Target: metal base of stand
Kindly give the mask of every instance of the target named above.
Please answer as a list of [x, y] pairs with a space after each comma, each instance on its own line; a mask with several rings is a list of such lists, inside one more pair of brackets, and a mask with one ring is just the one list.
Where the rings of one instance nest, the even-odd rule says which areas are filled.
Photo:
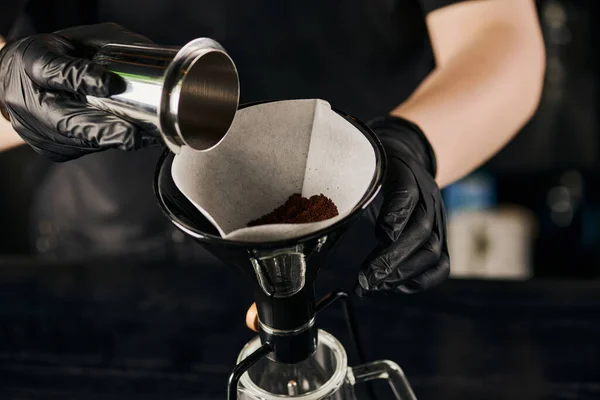
[[[365, 364], [366, 360], [359, 335], [358, 327], [356, 323], [354, 311], [351, 304], [349, 293], [341, 289], [337, 289], [326, 296], [317, 304], [316, 313], [318, 314], [339, 300], [342, 300], [344, 314], [351, 340], [361, 364]], [[227, 400], [236, 400], [239, 381], [245, 372], [249, 370], [252, 366], [270, 353], [273, 349], [270, 343], [265, 343], [242, 361], [236, 365], [229, 378], [227, 392]], [[375, 399], [373, 388], [370, 384], [368, 388], [369, 396], [373, 399]]]

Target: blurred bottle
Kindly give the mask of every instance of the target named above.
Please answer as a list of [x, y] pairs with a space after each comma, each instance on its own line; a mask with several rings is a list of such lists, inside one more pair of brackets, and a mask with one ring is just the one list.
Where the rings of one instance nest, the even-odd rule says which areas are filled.
[[534, 219], [528, 210], [517, 206], [499, 208], [497, 202], [496, 184], [494, 178], [486, 172], [478, 172], [458, 182], [446, 189], [444, 196], [448, 211], [449, 219], [448, 228], [450, 253], [453, 277], [499, 279], [528, 279], [531, 275], [531, 248]]

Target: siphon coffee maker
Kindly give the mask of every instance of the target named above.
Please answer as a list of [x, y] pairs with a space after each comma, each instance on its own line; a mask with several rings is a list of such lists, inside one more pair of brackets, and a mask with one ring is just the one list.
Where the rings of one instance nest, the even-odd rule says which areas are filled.
[[[173, 178], [172, 171], [175, 154], [166, 150], [158, 162], [155, 174], [154, 189], [162, 210], [175, 225], [240, 274], [252, 285], [259, 318], [259, 334], [242, 349], [229, 379], [227, 390], [227, 399], [355, 399], [354, 385], [377, 379], [387, 380], [395, 399], [416, 399], [400, 367], [391, 361], [365, 362], [348, 294], [341, 290], [335, 291], [317, 303], [315, 296], [315, 284], [319, 271], [325, 266], [327, 257], [345, 232], [371, 202], [380, 190], [386, 166], [385, 151], [375, 135], [365, 124], [340, 111], [333, 110], [365, 137], [375, 155], [374, 170], [366, 191], [349, 213], [330, 225], [297, 237], [254, 242], [224, 238], [210, 221], [179, 189]], [[357, 348], [361, 366], [349, 368], [345, 349], [335, 337], [317, 327], [317, 318], [320, 312], [336, 302], [342, 303], [352, 340]]]
[[[295, 236], [284, 234], [264, 240], [250, 242], [236, 238], [225, 238], [217, 228], [179, 188], [172, 174], [175, 155], [195, 151], [207, 154], [230, 135], [234, 119], [238, 119], [239, 83], [236, 67], [220, 44], [209, 38], [198, 38], [179, 48], [150, 44], [109, 44], [100, 49], [92, 60], [121, 76], [126, 85], [124, 92], [107, 98], [86, 97], [89, 104], [136, 123], [146, 132], [162, 139], [168, 148], [159, 160], [154, 178], [154, 190], [163, 211], [178, 228], [195, 239], [209, 251], [243, 275], [253, 287], [259, 320], [259, 335], [247, 344], [241, 352], [228, 382], [227, 399], [354, 399], [354, 384], [376, 379], [387, 380], [396, 399], [415, 399], [412, 391], [400, 368], [391, 361], [365, 363], [353, 315], [346, 292], [338, 290], [317, 303], [315, 296], [315, 281], [329, 254], [346, 230], [372, 201], [380, 189], [385, 170], [386, 159], [381, 143], [365, 125], [348, 115], [332, 109], [322, 101], [315, 103], [315, 123], [317, 114], [329, 111], [353, 126], [352, 132], [357, 134], [373, 154], [372, 176], [366, 176], [364, 192], [351, 209], [331, 223]], [[352, 368], [348, 367], [345, 349], [335, 337], [317, 327], [316, 318], [320, 312], [336, 301], [342, 301], [351, 335], [362, 365]], [[320, 137], [321, 145], [331, 138]], [[313, 105], [304, 101], [304, 107]], [[235, 147], [234, 156], [241, 147]]]

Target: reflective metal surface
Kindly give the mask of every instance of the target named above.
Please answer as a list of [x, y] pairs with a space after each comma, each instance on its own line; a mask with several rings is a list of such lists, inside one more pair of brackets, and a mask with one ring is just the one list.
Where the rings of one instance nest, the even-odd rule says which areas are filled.
[[[172, 179], [171, 170], [174, 154], [165, 152], [158, 162], [154, 185], [160, 206], [173, 223], [183, 231], [193, 237], [221, 260], [245, 276], [254, 286], [255, 300], [261, 325], [271, 329], [259, 329], [263, 342], [270, 342], [275, 348], [273, 357], [279, 361], [296, 362], [304, 359], [314, 352], [317, 345], [316, 326], [308, 324], [315, 316], [316, 305], [314, 283], [330, 252], [348, 228], [371, 202], [380, 189], [386, 165], [385, 153], [381, 144], [373, 132], [360, 122], [342, 112], [336, 111], [359, 130], [371, 142], [376, 158], [376, 167], [371, 183], [363, 197], [348, 216], [336, 223], [323, 229], [295, 239], [260, 243], [241, 242], [223, 239], [214, 227], [189, 201], [178, 189]], [[293, 335], [278, 335], [281, 331], [298, 332]]]
[[143, 44], [138, 45], [110, 44], [105, 46], [95, 55], [94, 61], [123, 77], [127, 86], [123, 93], [106, 98], [87, 97], [88, 103], [98, 108], [108, 111], [137, 124], [146, 132], [158, 137], [162, 136], [171, 151], [178, 153], [180, 146], [186, 145], [196, 150], [207, 150], [217, 145], [227, 132], [237, 111], [239, 99], [239, 82], [236, 67], [231, 59], [220, 45], [212, 39], [202, 38], [193, 40], [181, 48]]

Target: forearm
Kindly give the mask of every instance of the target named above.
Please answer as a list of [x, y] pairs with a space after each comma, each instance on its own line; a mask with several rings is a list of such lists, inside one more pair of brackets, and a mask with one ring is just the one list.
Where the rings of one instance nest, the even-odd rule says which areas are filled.
[[541, 92], [545, 62], [542, 37], [534, 32], [526, 32], [512, 24], [498, 23], [476, 29], [477, 33], [462, 45], [445, 54], [437, 54], [438, 66], [419, 87], [409, 99], [391, 113], [415, 122], [425, 132], [436, 154], [438, 165], [437, 182], [442, 187], [464, 176], [489, 158], [509, 141], [531, 117], [537, 108]]
[[[5, 120], [1, 115], [0, 117], [0, 153], [14, 147], [24, 144], [24, 142], [18, 135], [14, 130], [9, 122]], [[0, 35], [0, 50], [5, 45], [4, 40]]]
[[9, 122], [0, 116], [0, 153], [7, 150], [25, 143], [18, 135], [14, 130]]

